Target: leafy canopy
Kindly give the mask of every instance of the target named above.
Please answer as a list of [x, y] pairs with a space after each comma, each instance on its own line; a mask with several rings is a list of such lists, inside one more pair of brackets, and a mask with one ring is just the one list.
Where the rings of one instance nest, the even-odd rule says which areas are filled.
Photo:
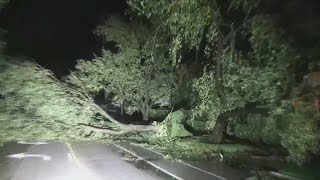
[[107, 20], [105, 24], [97, 28], [96, 33], [104, 36], [106, 41], [116, 42], [117, 49], [115, 52], [107, 51], [103, 51], [103, 55], [91, 61], [79, 60], [75, 70], [68, 78], [71, 83], [82, 89], [87, 93], [95, 93], [101, 90], [105, 90], [114, 93], [122, 101], [126, 101], [143, 111], [152, 106], [154, 102], [169, 94], [172, 81], [172, 74], [171, 67], [166, 56], [166, 52], [161, 44], [161, 39], [157, 35], [153, 28], [143, 24], [137, 21], [127, 24], [122, 20], [116, 17], [112, 17]]
[[96, 113], [90, 107], [87, 103], [70, 92], [67, 88], [54, 78], [51, 72], [32, 62], [28, 61], [21, 62], [22, 60], [17, 61], [9, 60], [2, 58], [0, 61], [1, 65], [0, 80], [0, 92], [1, 96], [0, 103], [0, 131], [3, 138], [13, 139], [18, 138], [41, 138], [64, 137], [68, 135], [69, 132], [74, 138], [76, 135], [76, 126], [80, 123], [85, 123], [93, 121]]
[[[289, 158], [299, 163], [305, 160], [309, 153], [318, 154], [319, 150], [317, 130], [315, 123], [320, 118], [304, 109], [289, 111], [283, 111], [277, 115], [271, 115], [279, 109], [284, 109], [280, 105], [282, 100], [288, 96], [295, 82], [295, 69], [300, 57], [299, 53], [292, 47], [284, 33], [275, 22], [278, 17], [266, 13], [268, 8], [264, 6], [268, 1], [242, 0], [219, 1], [201, 0], [178, 0], [174, 1], [164, 0], [130, 0], [129, 5], [140, 14], [158, 22], [172, 37], [172, 51], [174, 60], [181, 59], [180, 50], [184, 48], [199, 48], [205, 52], [206, 57], [212, 57], [216, 62], [209, 64], [202, 77], [195, 79], [193, 86], [199, 97], [199, 103], [195, 109], [196, 115], [195, 124], [203, 123], [207, 129], [212, 129], [218, 116], [224, 112], [233, 110], [238, 107], [242, 107], [251, 102], [269, 110], [269, 115], [255, 114], [250, 114], [246, 117], [247, 127], [238, 129], [237, 134], [245, 134], [248, 139], [258, 142], [259, 137], [248, 137], [257, 132], [264, 132], [264, 142], [280, 145], [288, 150]], [[215, 73], [217, 72], [217, 60], [221, 60], [222, 68], [222, 92], [217, 92]], [[219, 41], [219, 37], [225, 39], [229, 38], [230, 42], [226, 41]], [[281, 123], [285, 125], [281, 128], [277, 127]], [[252, 128], [259, 129], [252, 132]], [[222, 49], [217, 48], [219, 43]], [[219, 50], [221, 56], [217, 56]], [[290, 106], [289, 102], [286, 106]]]

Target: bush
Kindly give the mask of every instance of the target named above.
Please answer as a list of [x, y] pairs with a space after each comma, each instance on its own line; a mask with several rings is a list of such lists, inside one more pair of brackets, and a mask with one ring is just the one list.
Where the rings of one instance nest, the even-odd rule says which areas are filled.
[[281, 145], [287, 149], [289, 155], [288, 160], [301, 164], [305, 162], [308, 158], [310, 154], [315, 154], [319, 153], [320, 148], [319, 139], [319, 130], [318, 123], [320, 122], [319, 113], [313, 108], [311, 104], [305, 103], [300, 106], [293, 109], [283, 108], [277, 111], [273, 114], [273, 118], [276, 123], [275, 123], [278, 133], [281, 138]]
[[253, 143], [259, 144], [263, 143], [271, 145], [279, 145], [280, 143], [279, 139], [280, 137], [276, 131], [275, 127], [274, 122], [271, 118], [257, 114], [250, 114], [245, 122], [236, 124], [235, 127], [234, 132], [236, 136], [242, 139], [247, 139]]
[[274, 109], [269, 117], [264, 117], [260, 115], [250, 115], [245, 123], [235, 125], [235, 135], [243, 139], [247, 139], [254, 143], [263, 143], [278, 146], [280, 145], [288, 151], [288, 160], [292, 161], [298, 164], [301, 164], [308, 160], [309, 154], [318, 154], [320, 149], [319, 129], [318, 124], [320, 121], [318, 112], [309, 104], [305, 103], [298, 107], [294, 108], [291, 106], [289, 102], [285, 102], [279, 107]]

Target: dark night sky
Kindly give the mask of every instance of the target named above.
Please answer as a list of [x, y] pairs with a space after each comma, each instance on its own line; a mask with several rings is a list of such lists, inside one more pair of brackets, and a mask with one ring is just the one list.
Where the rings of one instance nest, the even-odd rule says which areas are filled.
[[8, 51], [10, 55], [27, 56], [34, 58], [44, 66], [51, 69], [59, 75], [67, 73], [70, 68], [74, 66], [76, 59], [85, 58], [91, 58], [93, 54], [99, 52], [102, 46], [102, 40], [92, 34], [93, 29], [98, 25], [102, 23], [106, 16], [112, 13], [123, 13], [126, 6], [125, 2], [120, 0], [32, 0], [11, 0], [10, 4], [2, 12], [0, 19], [0, 25], [8, 30]]
[[[75, 60], [83, 58], [88, 59], [92, 58], [93, 54], [100, 52], [103, 43], [101, 38], [96, 37], [92, 34], [92, 30], [106, 18], [111, 13], [124, 13], [126, 6], [125, 0], [11, 0], [8, 6], [1, 12], [0, 19], [0, 25], [9, 31], [8, 38], [8, 51], [10, 55], [23, 56], [31, 57], [37, 60], [41, 65], [54, 71], [58, 75], [66, 74], [70, 68], [74, 66]], [[275, 4], [270, 3], [273, 9], [280, 13], [282, 25], [287, 31], [288, 36], [293, 37], [302, 48], [311, 48], [315, 44], [320, 42], [320, 4], [319, 0], [286, 0], [281, 2], [285, 4], [285, 7], [280, 8], [278, 0], [267, 2], [275, 2]]]

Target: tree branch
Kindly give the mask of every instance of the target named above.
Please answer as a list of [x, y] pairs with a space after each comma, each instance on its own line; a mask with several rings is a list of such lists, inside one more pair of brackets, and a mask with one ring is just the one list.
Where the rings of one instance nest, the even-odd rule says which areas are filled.
[[97, 132], [106, 133], [114, 135], [124, 135], [130, 133], [142, 132], [146, 132], [150, 131], [153, 132], [157, 132], [160, 128], [159, 126], [147, 125], [127, 125], [123, 126], [123, 129], [116, 131], [118, 130], [114, 130], [106, 128], [99, 127], [91, 125], [85, 124], [78, 124], [81, 126], [87, 129], [93, 130], [93, 131]]
[[125, 125], [121, 123], [112, 117], [107, 113], [100, 107], [96, 104], [93, 102], [91, 102], [90, 105], [95, 108], [98, 112], [100, 114], [106, 118], [113, 123], [120, 127], [124, 127]]

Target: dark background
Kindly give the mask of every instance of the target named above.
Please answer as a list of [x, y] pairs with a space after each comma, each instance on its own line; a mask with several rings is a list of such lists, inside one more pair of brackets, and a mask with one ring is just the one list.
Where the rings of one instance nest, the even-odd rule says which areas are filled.
[[111, 0], [11, 0], [7, 7], [3, 10], [0, 16], [0, 26], [8, 31], [7, 39], [8, 41], [7, 54], [14, 56], [27, 56], [33, 58], [45, 67], [51, 69], [59, 76], [66, 74], [75, 64], [75, 60], [83, 58], [88, 59], [92, 58], [94, 54], [99, 54], [103, 44], [102, 39], [93, 35], [92, 31], [97, 25], [103, 23], [104, 19], [112, 13], [124, 13], [126, 6], [125, 1], [119, 0], [109, 1]]
[[[54, 71], [59, 76], [65, 75], [74, 66], [77, 59], [91, 59], [94, 54], [99, 54], [103, 45], [102, 39], [93, 35], [92, 31], [98, 25], [102, 23], [107, 16], [113, 13], [119, 14], [123, 14], [127, 6], [125, 0], [11, 0], [7, 7], [0, 13], [0, 26], [9, 31], [7, 38], [8, 44], [7, 53], [12, 56], [28, 56], [38, 61], [41, 65]], [[320, 46], [320, 0], [271, 0], [265, 5], [269, 11], [279, 17], [279, 21], [281, 25], [286, 31], [295, 46], [307, 54], [311, 52], [315, 46]]]

